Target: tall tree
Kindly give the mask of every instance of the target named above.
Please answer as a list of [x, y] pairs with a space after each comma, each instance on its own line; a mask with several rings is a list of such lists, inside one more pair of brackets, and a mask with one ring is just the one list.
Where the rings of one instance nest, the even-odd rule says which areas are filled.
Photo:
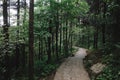
[[20, 13], [20, 0], [17, 0], [17, 26], [19, 26], [19, 25], [20, 21], [19, 23]]
[[[19, 39], [19, 29], [17, 29], [16, 34], [17, 32], [16, 37], [17, 35], [16, 40], [16, 52], [15, 57], [16, 55], [16, 61], [15, 59], [16, 63], [16, 70], [19, 66], [19, 57], [20, 53], [18, 41]], [[20, 15], [20, 0], [17, 0], [17, 27], [19, 27], [20, 21], [19, 23]]]
[[56, 32], [56, 57], [57, 61], [59, 57], [58, 48], [58, 35], [59, 31], [58, 33], [59, 29], [59, 12], [57, 8], [56, 19], [55, 20]]
[[6, 66], [5, 76], [5, 80], [10, 80], [10, 76], [9, 67], [9, 54], [8, 49], [9, 51], [8, 47], [9, 49], [9, 35], [8, 30], [9, 32], [8, 28], [9, 30], [8, 26], [9, 28], [8, 19], [8, 14], [7, 7], [8, 3], [7, 5], [8, 0], [3, 0], [3, 20], [4, 24], [3, 27], [4, 41], [4, 50], [5, 54], [4, 52], [5, 56], [5, 66], [6, 64], [5, 68]]
[[[49, 36], [48, 39], [48, 49], [47, 53], [48, 57], [48, 61], [46, 62], [50, 63], [51, 61], [51, 36]], [[49, 26], [48, 31], [51, 35], [52, 31], [51, 33], [52, 30], [51, 23], [52, 22], [51, 19], [49, 22]]]
[[[94, 16], [97, 20], [97, 15], [99, 14], [100, 10], [100, 0], [92, 0], [94, 1], [93, 4], [92, 9], [95, 16]], [[97, 21], [95, 21], [94, 25], [95, 29], [94, 38], [94, 48], [96, 48], [97, 50], [98, 46], [98, 35], [99, 37], [98, 31], [99, 31], [98, 27], [99, 27], [97, 23]], [[95, 6], [96, 6], [96, 7], [95, 8]]]
[[[104, 22], [102, 28], [102, 38], [103, 46], [105, 46], [105, 35], [106, 29], [105, 31], [106, 25], [105, 20]], [[106, 4], [107, 3], [103, 2], [103, 18], [105, 19], [106, 15], [105, 17], [107, 9]]]
[[34, 24], [34, 0], [30, 0], [30, 4], [29, 13], [29, 80], [34, 80], [34, 31], [33, 33], [34, 29], [33, 31], [34, 27], [33, 28]]
[[112, 16], [115, 22], [115, 23], [112, 25], [116, 27], [111, 28], [113, 29], [112, 37], [113, 35], [112, 39], [113, 38], [112, 42], [113, 40], [113, 43], [118, 44], [116, 43], [120, 42], [120, 38], [118, 37], [120, 34], [120, 30], [119, 32], [120, 28], [120, 23], [119, 25], [120, 21], [120, 1], [118, 0], [114, 0], [116, 1], [112, 1], [115, 3], [113, 4], [117, 6], [113, 8], [110, 13], [111, 13]]

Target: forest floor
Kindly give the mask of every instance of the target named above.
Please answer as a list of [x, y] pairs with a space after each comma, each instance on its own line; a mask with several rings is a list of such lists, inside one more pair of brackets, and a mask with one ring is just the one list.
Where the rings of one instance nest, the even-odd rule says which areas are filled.
[[55, 75], [54, 80], [90, 80], [89, 76], [84, 67], [83, 60], [87, 54], [86, 51], [86, 49], [80, 48], [79, 48], [75, 55], [75, 56], [67, 58], [61, 65], [57, 70], [56, 74]]

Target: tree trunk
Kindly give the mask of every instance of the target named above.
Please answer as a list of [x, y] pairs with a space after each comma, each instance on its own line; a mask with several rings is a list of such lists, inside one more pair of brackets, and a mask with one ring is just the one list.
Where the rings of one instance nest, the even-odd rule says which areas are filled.
[[42, 56], [41, 55], [41, 40], [39, 35], [39, 40], [38, 49], [39, 49], [38, 52], [39, 50], [38, 54], [39, 52], [38, 58], [40, 61]]
[[60, 49], [59, 50], [61, 55], [62, 49], [62, 22], [60, 25]]
[[8, 5], [7, 2], [9, 0], [3, 0], [3, 21], [4, 23], [3, 27], [4, 41], [4, 52], [6, 52], [2, 54], [5, 54], [5, 70], [6, 68], [5, 75], [5, 80], [10, 80], [10, 69], [9, 56], [9, 51], [8, 53], [9, 49], [9, 32], [8, 34], [9, 29], [8, 26], [9, 28], [8, 22], [8, 18], [7, 5]]
[[68, 52], [68, 21], [66, 17], [66, 22], [65, 35], [65, 51], [66, 57], [67, 57], [69, 53]]
[[34, 0], [30, 0], [30, 4], [29, 15], [30, 16], [29, 19], [29, 80], [34, 80], [34, 31], [33, 33], [34, 29], [33, 31], [34, 27], [33, 28], [34, 24], [33, 26], [34, 22]]
[[[102, 28], [102, 38], [103, 46], [105, 46], [105, 31], [106, 33], [105, 27], [106, 29], [106, 23], [104, 21]], [[106, 3], [104, 2], [103, 15], [104, 20], [105, 19], [106, 9]]]
[[73, 34], [72, 33], [72, 24], [73, 24], [71, 20], [70, 27], [70, 53], [72, 53], [72, 45], [73, 47], [72, 38]]
[[59, 55], [58, 46], [58, 35], [59, 23], [59, 17], [58, 12], [57, 10], [57, 14], [55, 22], [56, 26], [56, 59], [58, 60], [59, 59]]
[[97, 27], [94, 34], [94, 48], [97, 49], [98, 47], [98, 27]]
[[[48, 59], [47, 63], [50, 63], [51, 61], [51, 36], [49, 36], [48, 39], [48, 50], [47, 51]], [[49, 24], [49, 29], [48, 27], [49, 34], [52, 34], [52, 31], [51, 33], [52, 29], [51, 25], [52, 21], [50, 19]]]
[[19, 23], [20, 15], [20, 0], [17, 0], [17, 26], [19, 26], [20, 22]]

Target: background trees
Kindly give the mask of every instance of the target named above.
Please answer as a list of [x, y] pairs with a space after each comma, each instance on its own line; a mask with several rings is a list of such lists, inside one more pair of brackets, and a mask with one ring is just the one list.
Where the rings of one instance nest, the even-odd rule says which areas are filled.
[[[110, 1], [112, 0], [56, 0], [36, 0], [34, 4], [33, 5], [34, 0], [30, 0], [30, 7], [27, 2], [27, 0], [22, 1], [20, 0], [15, 0], [15, 2], [11, 2], [11, 0], [8, 4], [9, 0], [3, 0], [0, 9], [4, 8], [3, 9], [3, 15], [0, 14], [0, 16], [3, 16], [3, 20], [4, 24], [0, 29], [0, 30], [2, 34], [0, 34], [0, 63], [1, 67], [0, 65], [0, 76], [4, 76], [0, 78], [2, 80], [15, 79], [19, 79], [28, 78], [28, 73], [30, 79], [33, 80], [33, 76], [37, 77], [42, 76], [46, 76], [56, 68], [63, 58], [67, 57], [71, 55], [72, 55], [73, 49], [74, 51], [73, 46], [77, 46], [92, 49], [99, 49], [107, 53], [106, 51], [110, 52], [114, 49], [114, 53], [118, 52], [120, 43], [119, 32], [120, 25], [119, 24], [120, 20], [119, 19], [119, 14], [120, 4], [118, 0]], [[16, 18], [14, 21], [15, 24], [13, 25], [11, 18], [8, 21], [8, 9], [12, 12], [11, 8], [15, 8], [13, 9], [16, 10], [16, 14], [12, 16]], [[114, 58], [119, 59], [117, 53]], [[9, 26], [10, 23], [10, 28]], [[28, 72], [29, 69], [29, 74]]]
[[[27, 1], [25, 0], [21, 2], [20, 0], [13, 0], [15, 1], [2, 2], [5, 3], [0, 5], [2, 6], [3, 4], [3, 12], [4, 22], [3, 31], [1, 27], [0, 30], [4, 33], [1, 37], [0, 45], [2, 46], [0, 47], [1, 53], [1, 65], [0, 69], [1, 69], [0, 75], [4, 77], [0, 77], [2, 80], [7, 79], [5, 80], [12, 79], [19, 79], [28, 78], [27, 75], [29, 74], [29, 78], [33, 80], [33, 76], [45, 76], [47, 75], [58, 66], [58, 63], [64, 58], [70, 56], [73, 51], [72, 45], [76, 43], [73, 42], [73, 38], [76, 33], [75, 34], [74, 30], [79, 22], [77, 17], [81, 17], [80, 14], [83, 16], [88, 10], [88, 8], [87, 3], [78, 1], [76, 0], [75, 1], [69, 0], [60, 0], [62, 1], [54, 0], [38, 0], [35, 4], [35, 6], [33, 6], [33, 0], [32, 1], [29, 7]], [[10, 13], [13, 11], [17, 12], [15, 14], [15, 15], [8, 15], [8, 8]], [[13, 25], [11, 17], [17, 18], [14, 21], [15, 24]], [[10, 23], [9, 32], [8, 29], [8, 20], [10, 22], [9, 25]], [[2, 55], [4, 51], [6, 55]], [[33, 74], [34, 69], [35, 73]], [[10, 7], [8, 6], [6, 5], [10, 5]], [[35, 17], [34, 21], [33, 17]], [[33, 26], [35, 26], [34, 30]], [[6, 71], [5, 73], [4, 75], [4, 71]], [[86, 9], [83, 8], [87, 7], [86, 8]], [[32, 9], [35, 8], [35, 10]], [[32, 13], [35, 12], [35, 14]], [[8, 17], [9, 16], [9, 20]], [[29, 73], [28, 72], [29, 69]]]
[[[95, 30], [98, 34], [93, 37], [97, 36], [98, 37], [98, 41], [94, 43], [97, 43], [98, 44], [97, 47], [101, 52], [99, 52], [95, 55], [98, 55], [103, 59], [100, 59], [102, 61], [97, 60], [100, 62], [104, 64], [107, 64], [106, 68], [102, 71], [104, 72], [94, 78], [92, 78], [96, 80], [109, 79], [118, 79], [119, 77], [118, 72], [119, 74], [119, 67], [118, 67], [120, 63], [116, 61], [120, 60], [118, 59], [120, 52], [119, 54], [120, 49], [119, 45], [118, 47], [120, 41], [119, 40], [120, 38], [118, 36], [119, 32], [116, 30], [119, 30], [120, 27], [118, 23], [120, 21], [115, 17], [118, 16], [119, 11], [120, 7], [120, 4], [115, 2], [117, 2], [117, 0], [113, 1], [105, 0], [97, 0], [97, 2], [94, 0], [90, 0], [92, 1], [89, 1], [90, 8], [90, 12], [91, 18], [89, 15], [89, 21]], [[94, 24], [96, 24], [93, 22], [97, 22], [97, 29], [94, 28], [96, 28]], [[99, 10], [100, 11], [96, 14], [94, 13]], [[113, 66], [117, 68], [115, 69], [113, 69]], [[108, 75], [111, 75], [111, 77], [109, 76], [108, 78]], [[100, 58], [97, 56], [98, 59]], [[94, 7], [98, 6], [97, 7], [97, 8]], [[114, 37], [117, 36], [116, 38]], [[114, 74], [116, 75], [113, 75]]]

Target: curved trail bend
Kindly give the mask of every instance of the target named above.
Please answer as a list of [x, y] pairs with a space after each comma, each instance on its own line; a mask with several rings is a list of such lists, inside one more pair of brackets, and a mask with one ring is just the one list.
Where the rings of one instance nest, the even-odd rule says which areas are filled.
[[62, 64], [58, 69], [55, 75], [54, 80], [90, 80], [89, 76], [84, 67], [83, 62], [83, 58], [85, 58], [86, 54], [87, 56], [86, 49], [80, 48], [79, 49], [76, 53], [74, 57], [68, 57], [70, 58], [66, 59], [64, 63], [62, 63]]

